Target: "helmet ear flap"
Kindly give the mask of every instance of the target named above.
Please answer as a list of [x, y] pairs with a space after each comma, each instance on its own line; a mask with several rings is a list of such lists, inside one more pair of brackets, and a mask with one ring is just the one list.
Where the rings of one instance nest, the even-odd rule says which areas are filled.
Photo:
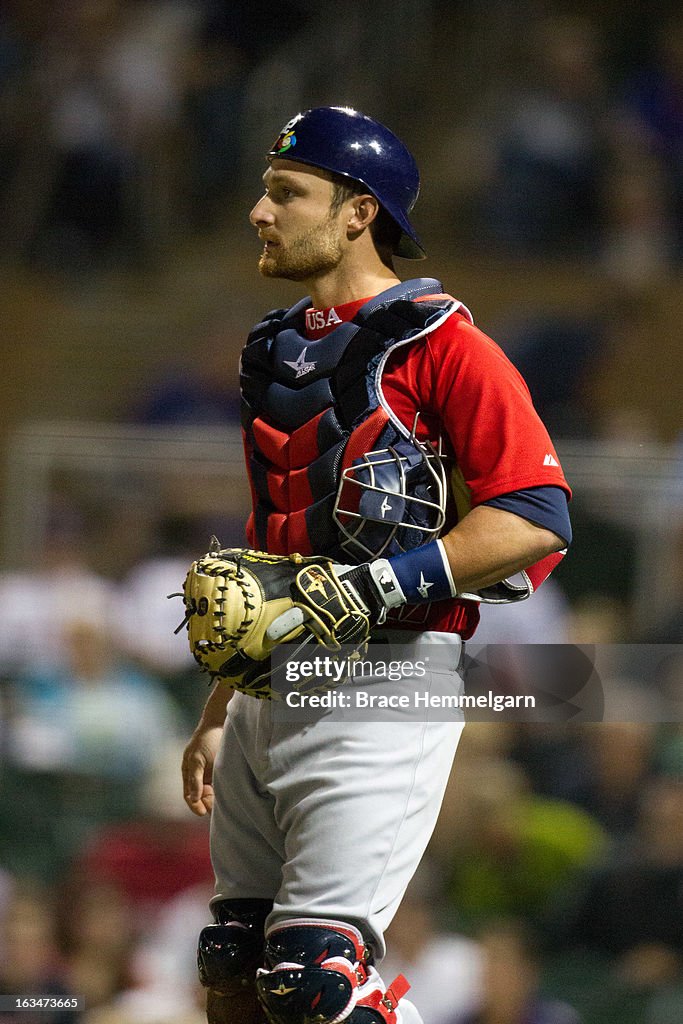
[[413, 433], [410, 438], [402, 438], [387, 448], [374, 450], [357, 459], [342, 472], [333, 510], [333, 517], [341, 536], [340, 545], [355, 562], [382, 556], [390, 556], [412, 549], [438, 537], [445, 523], [447, 486], [443, 455], [431, 442], [419, 442]]

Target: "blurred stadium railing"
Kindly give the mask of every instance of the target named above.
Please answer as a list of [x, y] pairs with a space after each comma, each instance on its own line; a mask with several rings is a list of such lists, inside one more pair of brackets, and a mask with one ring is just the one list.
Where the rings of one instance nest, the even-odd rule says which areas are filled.
[[[4, 508], [3, 565], [10, 570], [28, 567], [49, 541], [50, 517], [55, 494], [65, 486], [72, 500], [115, 516], [132, 503], [169, 514], [204, 519], [225, 515], [243, 522], [251, 506], [239, 430], [233, 427], [146, 427], [138, 425], [66, 422], [29, 422], [11, 436], [8, 443]], [[672, 564], [677, 537], [683, 523], [683, 460], [677, 446], [608, 442], [568, 441], [557, 444], [566, 475], [592, 518], [620, 527], [632, 535], [634, 556], [632, 603], [635, 627], [645, 629], [665, 614], [675, 595], [676, 579]]]

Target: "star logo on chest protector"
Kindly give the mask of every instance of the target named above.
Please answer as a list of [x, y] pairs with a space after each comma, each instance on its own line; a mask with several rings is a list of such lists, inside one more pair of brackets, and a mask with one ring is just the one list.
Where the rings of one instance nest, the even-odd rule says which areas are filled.
[[423, 573], [421, 571], [420, 578], [420, 584], [417, 588], [417, 592], [424, 600], [428, 600], [429, 596], [429, 589], [435, 584], [432, 582], [428, 582], [426, 581]]
[[304, 348], [300, 354], [296, 361], [289, 361], [285, 360], [284, 363], [295, 371], [295, 375], [297, 379], [316, 369], [316, 361], [307, 361], [306, 356], [307, 348]]

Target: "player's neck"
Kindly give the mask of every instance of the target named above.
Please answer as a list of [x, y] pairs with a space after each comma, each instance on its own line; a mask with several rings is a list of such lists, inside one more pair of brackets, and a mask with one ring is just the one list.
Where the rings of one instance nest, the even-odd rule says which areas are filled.
[[376, 295], [398, 284], [399, 280], [393, 270], [378, 261], [375, 265], [363, 267], [352, 267], [341, 265], [322, 277], [307, 282], [313, 306], [318, 309], [324, 309]]

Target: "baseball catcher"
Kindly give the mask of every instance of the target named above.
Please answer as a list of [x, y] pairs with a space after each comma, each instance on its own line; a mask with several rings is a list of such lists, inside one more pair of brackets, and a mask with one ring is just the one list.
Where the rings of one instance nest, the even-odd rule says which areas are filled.
[[[216, 545], [190, 567], [183, 591], [189, 640], [195, 659], [215, 684], [183, 758], [184, 799], [195, 815], [211, 814], [211, 855], [216, 877], [211, 923], [200, 933], [198, 959], [211, 1024], [423, 1024], [405, 978], [383, 979], [384, 935], [433, 832], [463, 726], [461, 711], [442, 721], [429, 716], [352, 720], [324, 711], [302, 724], [277, 703], [276, 647], [284, 643], [360, 654], [369, 642], [399, 647], [401, 664], [428, 663], [424, 687], [446, 684], [460, 693], [463, 644], [477, 629], [479, 603], [526, 600], [559, 561], [571, 537], [567, 506], [570, 493], [555, 450], [522, 379], [497, 345], [474, 326], [471, 312], [432, 278], [399, 279], [394, 259], [421, 259], [425, 252], [410, 217], [420, 186], [417, 164], [404, 144], [384, 125], [346, 106], [304, 110], [285, 124], [267, 155], [263, 194], [249, 215], [261, 244], [259, 267], [263, 277], [301, 282], [305, 297], [291, 307], [272, 310], [252, 329], [242, 353], [240, 375], [245, 462], [253, 499], [243, 550]], [[400, 690], [409, 689], [408, 673], [401, 668]], [[367, 685], [382, 686], [377, 672]], [[314, 677], [301, 686], [325, 685]]]

